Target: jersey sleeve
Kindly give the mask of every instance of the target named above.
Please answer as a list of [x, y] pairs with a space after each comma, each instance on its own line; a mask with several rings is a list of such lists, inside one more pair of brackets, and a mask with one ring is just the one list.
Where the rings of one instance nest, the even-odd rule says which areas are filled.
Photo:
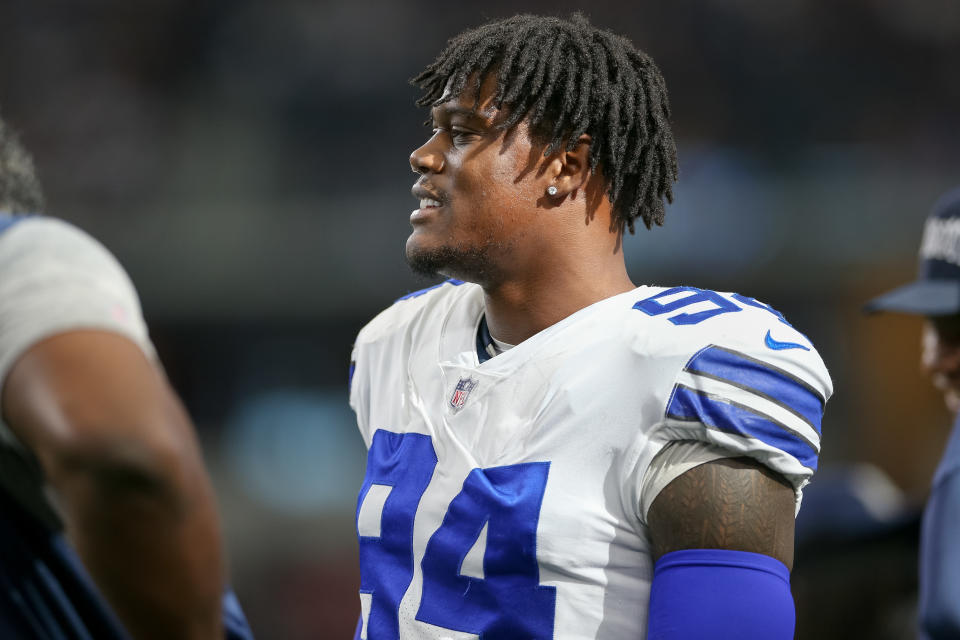
[[810, 341], [769, 308], [750, 299], [751, 303], [739, 314], [732, 314], [698, 336], [699, 349], [684, 358], [667, 397], [656, 437], [663, 442], [681, 441], [695, 444], [676, 449], [668, 464], [652, 465], [641, 488], [642, 508], [651, 505], [657, 489], [696, 464], [723, 457], [750, 457], [778, 473], [794, 487], [799, 508], [803, 488], [817, 469], [821, 437], [821, 423], [825, 405], [832, 392], [832, 383], [824, 363]]
[[[79, 329], [97, 329], [121, 334], [137, 344], [150, 360], [156, 359], [134, 286], [121, 266], [111, 253], [92, 237], [68, 223], [52, 218], [37, 217], [23, 220], [0, 235], [0, 389], [11, 368], [20, 356], [37, 343], [56, 334]], [[0, 424], [0, 435], [9, 437], [4, 428]]]
[[702, 464], [725, 458], [733, 457], [737, 455], [727, 449], [699, 440], [674, 440], [667, 443], [655, 456], [648, 467], [640, 493], [640, 508], [644, 523], [654, 500], [667, 485], [682, 474]]
[[368, 367], [367, 363], [363, 361], [363, 351], [360, 347], [359, 341], [354, 345], [349, 368], [349, 403], [356, 415], [358, 427], [365, 443], [369, 448], [371, 437], [368, 426], [368, 411], [369, 385], [366, 378]]

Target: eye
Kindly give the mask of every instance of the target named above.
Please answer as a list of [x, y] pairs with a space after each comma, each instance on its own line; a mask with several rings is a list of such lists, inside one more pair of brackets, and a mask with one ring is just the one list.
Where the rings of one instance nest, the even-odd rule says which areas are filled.
[[450, 131], [450, 136], [455, 143], [467, 143], [473, 140], [480, 134], [460, 127], [452, 127]]

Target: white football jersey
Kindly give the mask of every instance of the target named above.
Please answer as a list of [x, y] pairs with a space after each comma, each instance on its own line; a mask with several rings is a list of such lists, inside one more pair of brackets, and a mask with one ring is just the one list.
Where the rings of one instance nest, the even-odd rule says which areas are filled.
[[670, 442], [695, 440], [716, 453], [703, 457], [751, 456], [788, 479], [799, 493], [817, 467], [822, 410], [833, 389], [826, 368], [810, 342], [771, 308], [748, 297], [687, 287], [643, 287], [590, 305], [481, 365], [476, 336], [484, 311], [484, 294], [478, 285], [452, 281], [399, 300], [361, 331], [354, 350], [350, 399], [370, 455], [357, 509], [361, 573], [361, 639], [381, 640], [425, 638], [630, 639], [644, 638], [653, 565], [645, 520], [648, 506], [665, 482], [650, 471], [652, 461]]

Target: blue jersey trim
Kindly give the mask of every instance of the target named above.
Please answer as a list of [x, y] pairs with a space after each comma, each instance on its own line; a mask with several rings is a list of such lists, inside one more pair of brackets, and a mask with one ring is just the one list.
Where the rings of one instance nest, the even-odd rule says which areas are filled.
[[476, 342], [476, 346], [479, 364], [482, 364], [493, 357], [489, 350], [491, 346], [494, 342], [489, 330], [486, 319], [484, 314], [481, 319], [477, 332]]
[[777, 367], [739, 352], [717, 346], [711, 346], [697, 353], [684, 368], [688, 372], [723, 381], [758, 395], [784, 408], [804, 421], [820, 435], [821, 424], [825, 401], [818, 391], [803, 380]]
[[254, 640], [254, 636], [239, 602], [232, 588], [227, 587], [221, 599], [221, 613], [225, 640]]
[[4, 213], [0, 213], [0, 235], [14, 225], [26, 218], [26, 216], [6, 214]]
[[397, 299], [395, 302], [403, 301], [419, 297], [446, 284], [450, 284], [454, 286], [459, 286], [465, 283], [464, 282], [456, 279], [449, 279], [441, 283], [424, 289], [407, 294]]
[[668, 418], [684, 421], [699, 422], [710, 428], [760, 440], [770, 446], [790, 454], [804, 466], [815, 471], [817, 467], [818, 452], [817, 447], [776, 419], [743, 405], [715, 395], [693, 389], [684, 385], [677, 385], [666, 413]]

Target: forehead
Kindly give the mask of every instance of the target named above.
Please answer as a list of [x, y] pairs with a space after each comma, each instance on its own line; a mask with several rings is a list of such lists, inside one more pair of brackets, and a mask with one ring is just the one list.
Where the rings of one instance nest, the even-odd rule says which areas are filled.
[[483, 78], [478, 89], [476, 81], [479, 72], [475, 72], [467, 78], [463, 88], [457, 95], [452, 92], [452, 79], [448, 79], [443, 93], [441, 97], [442, 102], [431, 110], [432, 116], [461, 114], [467, 116], [476, 117], [491, 123], [498, 119], [504, 111], [496, 107], [493, 103], [497, 88], [497, 77], [495, 72], [488, 72]]

